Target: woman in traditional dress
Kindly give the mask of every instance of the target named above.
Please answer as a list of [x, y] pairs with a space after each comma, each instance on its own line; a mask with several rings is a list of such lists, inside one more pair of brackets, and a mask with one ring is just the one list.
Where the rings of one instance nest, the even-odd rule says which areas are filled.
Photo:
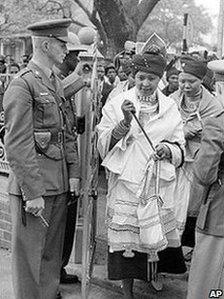
[[[103, 161], [102, 165], [106, 167], [108, 174], [107, 214], [108, 236], [109, 253], [108, 258], [108, 275], [110, 280], [122, 280], [123, 290], [125, 298], [133, 298], [133, 279], [149, 280], [151, 262], [158, 261], [157, 253], [168, 246], [179, 247], [180, 241], [176, 225], [174, 209], [175, 168], [183, 164], [184, 137], [181, 117], [178, 111], [177, 106], [173, 100], [163, 95], [157, 87], [166, 67], [166, 60], [162, 55], [153, 53], [145, 53], [134, 56], [132, 66], [135, 79], [135, 87], [111, 99], [103, 108], [103, 116], [98, 127], [99, 136], [98, 148]], [[162, 208], [159, 204], [160, 200], [153, 201], [156, 177], [154, 164], [160, 162], [160, 193], [163, 203]], [[134, 113], [153, 144], [155, 151], [153, 151], [148, 141], [134, 118]], [[141, 217], [145, 207], [146, 211], [145, 217]], [[141, 198], [144, 197], [144, 204]]]
[[[203, 128], [203, 124], [206, 119], [220, 112], [222, 108], [217, 99], [202, 85], [202, 81], [207, 71], [207, 67], [205, 63], [194, 59], [190, 57], [183, 57], [182, 62], [182, 66], [183, 70], [179, 76], [179, 90], [171, 95], [178, 105], [184, 124], [184, 133], [186, 141], [185, 150], [186, 148], [186, 153], [185, 162], [182, 167], [177, 170], [177, 183], [175, 192], [176, 208], [176, 217], [180, 234], [182, 237], [182, 245], [194, 248], [195, 242], [195, 228], [196, 220], [201, 202], [199, 198], [194, 197], [193, 201], [189, 203], [190, 188], [192, 184], [193, 172], [193, 163], [201, 144], [201, 136]], [[186, 255], [186, 260], [190, 260], [192, 251], [191, 251]]]

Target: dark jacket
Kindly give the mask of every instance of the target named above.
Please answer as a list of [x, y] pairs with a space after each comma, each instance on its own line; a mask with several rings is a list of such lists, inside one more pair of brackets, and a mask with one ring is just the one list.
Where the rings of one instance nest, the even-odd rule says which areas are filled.
[[201, 146], [195, 161], [194, 170], [194, 178], [191, 191], [191, 197], [200, 198], [201, 202], [202, 202], [197, 222], [197, 229], [203, 233], [216, 236], [224, 237], [224, 112], [215, 117], [208, 118], [205, 123], [203, 137], [202, 136]]
[[31, 61], [26, 68], [21, 71], [14, 79], [9, 86], [4, 96], [3, 102], [3, 106], [5, 114], [5, 144], [6, 154], [12, 171], [9, 177], [9, 193], [17, 195], [23, 194], [24, 200], [29, 200], [41, 196], [61, 194], [68, 190], [68, 177], [79, 177], [79, 170], [77, 156], [77, 150], [74, 146], [74, 137], [69, 133], [70, 129], [66, 118], [64, 106], [65, 102], [63, 95], [63, 88], [60, 80], [56, 77], [56, 89], [53, 85], [50, 80], [40, 68]]
[[173, 90], [171, 91], [168, 84], [162, 91], [163, 94], [167, 96], [169, 96], [177, 90], [178, 90], [178, 88], [175, 90]]
[[101, 107], [103, 107], [104, 106], [109, 95], [112, 90], [113, 90], [113, 86], [104, 81], [103, 84], [103, 85], [101, 93]]

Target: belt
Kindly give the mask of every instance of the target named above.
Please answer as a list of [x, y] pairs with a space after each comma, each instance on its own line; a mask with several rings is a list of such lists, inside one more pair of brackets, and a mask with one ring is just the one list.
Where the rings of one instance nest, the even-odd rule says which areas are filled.
[[63, 143], [64, 139], [64, 135], [63, 131], [57, 131], [59, 132], [54, 131], [52, 132], [51, 133], [51, 137], [50, 142], [53, 143]]
[[50, 129], [42, 129], [44, 130], [39, 129], [39, 130], [37, 129], [34, 131], [35, 139], [36, 142], [40, 145], [44, 147], [50, 142], [51, 143], [63, 143], [64, 141], [64, 131], [60, 129], [52, 129], [48, 128]]

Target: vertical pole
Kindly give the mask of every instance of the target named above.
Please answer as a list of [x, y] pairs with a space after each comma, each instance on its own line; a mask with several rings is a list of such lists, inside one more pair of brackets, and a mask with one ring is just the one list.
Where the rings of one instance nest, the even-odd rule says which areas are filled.
[[83, 205], [84, 210], [83, 221], [83, 229], [82, 252], [82, 278], [81, 295], [82, 299], [87, 299], [88, 297], [90, 284], [92, 265], [93, 261], [92, 257], [93, 257], [94, 250], [91, 238], [91, 232], [93, 228], [92, 226], [94, 222], [93, 216], [94, 216], [93, 212], [94, 206], [92, 190], [93, 174], [93, 167], [92, 163], [93, 155], [94, 145], [93, 143], [94, 117], [96, 106], [96, 95], [97, 61], [97, 33], [94, 40], [93, 49], [93, 66], [91, 80], [91, 88], [89, 92], [88, 98], [89, 100], [87, 104], [86, 111], [85, 138], [85, 161], [86, 165], [85, 180], [84, 190]]
[[184, 14], [183, 23], [183, 44], [182, 51], [183, 53], [187, 53], [188, 49], [187, 44], [187, 31], [188, 17], [188, 13], [185, 12]]
[[221, 58], [223, 54], [223, 40], [224, 28], [223, 30], [224, 24], [224, 0], [220, 0], [219, 14], [218, 27], [218, 33], [217, 40], [218, 46], [217, 50], [218, 58], [222, 59]]

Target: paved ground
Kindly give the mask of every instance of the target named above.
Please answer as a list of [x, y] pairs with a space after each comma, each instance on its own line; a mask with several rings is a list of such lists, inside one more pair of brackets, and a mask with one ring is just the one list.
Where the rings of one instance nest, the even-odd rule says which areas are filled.
[[[171, 277], [165, 277], [164, 280], [164, 286], [163, 291], [159, 292], [154, 291], [150, 285], [139, 281], [135, 282], [135, 299], [186, 299], [187, 280], [182, 277], [177, 278]], [[89, 299], [117, 299], [122, 298], [122, 295], [120, 286], [120, 282], [113, 284], [106, 279], [106, 266], [96, 266], [94, 270], [94, 274], [92, 283], [90, 289]], [[10, 263], [11, 255], [9, 251], [1, 249], [0, 252], [0, 299], [16, 299], [13, 295], [11, 278], [11, 274]], [[60, 285], [63, 297], [63, 299], [81, 299], [81, 283], [76, 285]], [[75, 271], [75, 272], [81, 278], [81, 269], [80, 265], [77, 265]]]
[[[105, 263], [107, 250], [106, 237], [106, 231], [104, 223], [104, 218], [106, 202], [105, 193], [106, 193], [105, 186], [105, 177], [100, 176], [98, 205], [97, 228], [98, 241], [95, 260], [98, 265], [94, 265], [94, 270], [89, 299], [118, 299], [122, 297], [120, 282], [113, 283], [107, 280], [107, 271]], [[154, 291], [150, 284], [148, 284], [138, 281], [135, 282], [135, 299], [186, 299], [187, 281], [187, 275], [177, 277], [165, 277], [163, 291], [159, 292]], [[0, 248], [0, 299], [14, 299], [12, 288], [10, 263], [11, 255], [9, 251]], [[81, 299], [81, 284], [68, 286], [66, 285], [60, 285], [62, 291], [63, 299]], [[77, 274], [81, 279], [81, 265], [73, 264], [69, 264], [71, 265], [67, 268], [68, 272]], [[1, 186], [1, 179], [0, 184]]]
[[[0, 299], [15, 299], [12, 288], [12, 278], [11, 274], [10, 263], [11, 255], [9, 251], [1, 249], [0, 252]], [[89, 299], [109, 299], [118, 298], [115, 292], [109, 290], [93, 284], [91, 287]], [[80, 299], [81, 297], [81, 284], [76, 284], [78, 285], [73, 285], [69, 286], [65, 285], [61, 285], [61, 289], [63, 297], [63, 299]], [[30, 298], [25, 298], [28, 299]]]

